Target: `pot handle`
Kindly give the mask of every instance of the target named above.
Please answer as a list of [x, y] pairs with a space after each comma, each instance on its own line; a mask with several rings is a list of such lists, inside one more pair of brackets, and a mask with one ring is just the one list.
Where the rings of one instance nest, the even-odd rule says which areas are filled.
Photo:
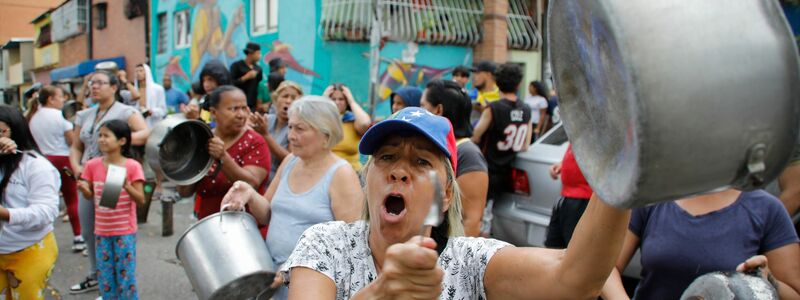
[[[223, 225], [223, 219], [221, 214], [220, 213], [219, 219], [219, 223], [220, 229], [223, 234], [226, 233], [225, 227]], [[230, 204], [225, 204], [221, 206], [220, 211], [221, 212], [226, 211], [227, 208], [231, 206]], [[242, 219], [241, 221], [242, 225], [245, 229], [248, 229], [246, 222]], [[240, 208], [234, 211], [238, 212], [245, 212], [245, 211], [244, 207], [240, 207]]]

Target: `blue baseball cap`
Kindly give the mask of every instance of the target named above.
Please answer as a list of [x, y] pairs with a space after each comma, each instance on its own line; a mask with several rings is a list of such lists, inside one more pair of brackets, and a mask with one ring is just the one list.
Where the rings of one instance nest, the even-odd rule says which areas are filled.
[[388, 118], [374, 125], [363, 135], [359, 144], [359, 152], [364, 155], [372, 155], [381, 145], [385, 138], [391, 135], [400, 135], [419, 134], [425, 137], [435, 145], [448, 157], [452, 164], [454, 171], [456, 167], [457, 147], [451, 123], [447, 118], [435, 115], [424, 109], [417, 107], [406, 107]]

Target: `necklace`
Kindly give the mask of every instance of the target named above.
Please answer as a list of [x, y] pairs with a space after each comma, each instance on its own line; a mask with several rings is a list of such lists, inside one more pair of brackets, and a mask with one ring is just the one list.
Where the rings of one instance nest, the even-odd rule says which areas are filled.
[[98, 105], [98, 110], [96, 111], [94, 121], [91, 128], [90, 129], [89, 134], [92, 135], [96, 129], [96, 127], [99, 121], [102, 120], [114, 105], [116, 102], [115, 100], [103, 113], [98, 119], [97, 115], [99, 111], [100, 110]]

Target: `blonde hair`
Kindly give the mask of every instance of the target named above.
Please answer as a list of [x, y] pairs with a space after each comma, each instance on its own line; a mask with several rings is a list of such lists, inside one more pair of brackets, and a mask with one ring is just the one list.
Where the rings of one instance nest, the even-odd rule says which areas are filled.
[[338, 109], [332, 101], [326, 97], [309, 95], [300, 98], [292, 103], [288, 111], [290, 116], [294, 115], [328, 137], [325, 147], [327, 149], [331, 149], [343, 139], [343, 132], [341, 118]]
[[288, 88], [292, 88], [298, 91], [299, 95], [302, 96], [304, 95], [303, 90], [300, 86], [300, 85], [293, 81], [287, 80], [286, 80], [279, 84], [278, 86], [275, 90], [272, 95], [273, 99], [278, 97], [282, 91]]
[[[442, 154], [441, 159], [445, 166], [446, 178], [446, 186], [449, 190], [451, 197], [449, 207], [446, 213], [447, 222], [449, 223], [448, 236], [453, 237], [464, 236], [464, 229], [462, 221], [462, 214], [461, 191], [456, 179], [455, 172], [451, 162], [448, 158], [443, 155]], [[364, 188], [365, 202], [364, 209], [362, 215], [362, 219], [366, 220], [370, 220], [369, 209], [369, 202], [367, 190], [367, 178], [369, 171], [374, 165], [374, 160], [371, 156], [362, 169], [360, 173]]]

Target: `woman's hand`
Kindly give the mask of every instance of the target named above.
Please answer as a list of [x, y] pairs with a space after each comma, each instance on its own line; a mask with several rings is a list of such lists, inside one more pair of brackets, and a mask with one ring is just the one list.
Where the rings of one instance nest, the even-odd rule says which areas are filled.
[[224, 156], [226, 152], [225, 151], [224, 143], [220, 138], [215, 136], [208, 140], [208, 149], [209, 155], [213, 158], [217, 160], [221, 160], [223, 156]]
[[251, 197], [255, 191], [250, 185], [243, 181], [236, 181], [233, 185], [228, 191], [222, 200], [220, 209], [235, 210], [244, 210], [245, 205], [249, 203]]
[[77, 181], [77, 187], [79, 191], [83, 194], [84, 198], [90, 201], [93, 201], [93, 193], [89, 184], [86, 180], [81, 179]]
[[9, 154], [14, 153], [17, 149], [17, 145], [14, 140], [11, 139], [6, 137], [0, 137], [0, 153], [5, 154]]
[[761, 268], [761, 274], [762, 279], [766, 280], [771, 284], [777, 289], [777, 283], [770, 270], [768, 266], [768, 260], [766, 256], [762, 255], [757, 255], [751, 257], [744, 262], [738, 265], [736, 269], [737, 272], [747, 273]]
[[357, 105], [357, 103], [355, 103], [355, 99], [352, 93], [348, 87], [343, 85], [342, 87], [342, 91], [347, 101], [350, 106]]
[[433, 239], [425, 237], [415, 236], [405, 243], [392, 245], [387, 250], [382, 270], [376, 281], [377, 295], [381, 298], [393, 299], [397, 298], [430, 299], [437, 299], [441, 292], [441, 286], [444, 272], [437, 264], [438, 255], [435, 250], [436, 244]]
[[560, 162], [553, 164], [549, 169], [549, 174], [553, 180], [557, 180], [561, 173], [561, 169], [562, 165], [561, 162]]
[[270, 289], [274, 289], [272, 290], [279, 288], [284, 283], [284, 279], [282, 273], [283, 272], [277, 272], [274, 278], [273, 282], [270, 286]]
[[324, 91], [322, 94], [325, 98], [326, 97], [330, 98], [334, 90], [334, 85], [329, 85]]
[[267, 121], [265, 116], [259, 113], [254, 113], [250, 115], [249, 120], [252, 125], [253, 130], [257, 132], [262, 135], [267, 135], [269, 127], [268, 126]]

